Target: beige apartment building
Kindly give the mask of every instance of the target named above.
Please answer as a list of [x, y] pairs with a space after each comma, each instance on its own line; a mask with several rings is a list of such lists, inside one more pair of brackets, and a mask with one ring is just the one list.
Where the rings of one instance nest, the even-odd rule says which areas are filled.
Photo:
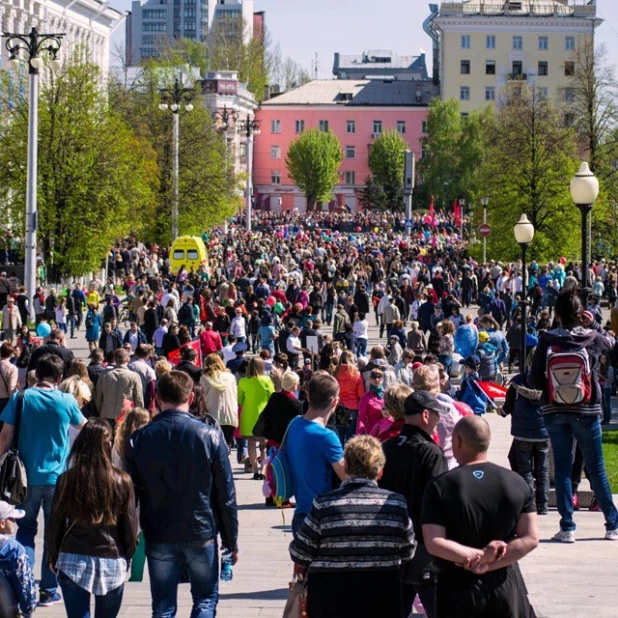
[[575, 59], [577, 51], [594, 41], [595, 28], [603, 21], [596, 16], [596, 0], [453, 0], [442, 3], [438, 11], [436, 5], [432, 6], [431, 28], [438, 53], [437, 61], [433, 68], [439, 73], [442, 99], [456, 98], [460, 101], [462, 113], [493, 103], [499, 104], [504, 99], [506, 87], [514, 82], [535, 86], [538, 95], [550, 98], [557, 104], [568, 103], [573, 94], [569, 89], [569, 81], [575, 70]]

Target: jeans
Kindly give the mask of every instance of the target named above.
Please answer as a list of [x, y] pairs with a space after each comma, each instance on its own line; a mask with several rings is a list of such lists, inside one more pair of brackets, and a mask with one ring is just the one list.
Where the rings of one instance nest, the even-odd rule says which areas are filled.
[[365, 356], [367, 350], [368, 340], [364, 338], [357, 338], [355, 342], [356, 344], [356, 348], [355, 353], [356, 351], [356, 357]]
[[[62, 589], [67, 618], [91, 618], [90, 605], [91, 593], [78, 585], [62, 572], [59, 572], [58, 577], [59, 582]], [[104, 595], [95, 595], [95, 607], [94, 618], [115, 618], [118, 614], [120, 610], [122, 602], [124, 588], [124, 584]]]
[[604, 386], [602, 389], [602, 399], [603, 421], [605, 423], [609, 423], [611, 419], [611, 396], [612, 390], [611, 386]]
[[558, 510], [561, 516], [560, 526], [562, 531], [573, 531], [577, 528], [573, 518], [571, 472], [573, 460], [573, 440], [576, 439], [582, 451], [590, 483], [598, 504], [605, 516], [606, 529], [613, 530], [618, 528], [618, 511], [613, 503], [612, 496], [605, 468], [602, 450], [602, 432], [598, 416], [589, 416], [577, 414], [560, 413], [547, 415], [544, 419], [552, 444], [555, 466], [555, 485]]
[[[55, 485], [31, 485], [28, 489], [26, 500], [19, 507], [25, 511], [25, 516], [17, 521], [18, 530], [15, 539], [24, 546], [30, 565], [33, 570], [35, 565], [35, 539], [38, 528], [37, 520], [40, 509], [43, 508], [44, 519], [45, 537], [47, 533], [46, 528], [50, 513]], [[57, 579], [48, 566], [46, 542], [43, 543], [40, 591], [52, 594], [57, 590]]]
[[547, 507], [549, 495], [549, 440], [537, 442], [515, 439], [514, 443], [517, 471], [524, 479], [532, 490], [536, 492], [536, 503], [537, 509]]
[[66, 334], [67, 332], [67, 324], [65, 323], [59, 323], [61, 324], [57, 324], [58, 328], [64, 333]]
[[327, 325], [330, 325], [333, 318], [334, 304], [335, 303], [327, 303], [325, 309], [325, 321]]
[[237, 451], [237, 463], [242, 463], [242, 458], [248, 456], [248, 451], [247, 440], [240, 438], [235, 438], [236, 445]]
[[347, 441], [351, 439], [356, 433], [357, 422], [358, 416], [358, 411], [352, 410], [351, 409], [349, 417], [349, 423], [346, 425], [335, 425], [336, 432], [341, 442], [342, 447], [344, 447]]
[[296, 512], [293, 517], [291, 526], [293, 535], [295, 538], [297, 534], [304, 521], [307, 516], [307, 513], [298, 513]]
[[176, 616], [178, 586], [184, 570], [188, 575], [193, 603], [190, 618], [215, 618], [218, 599], [218, 582], [219, 574], [217, 546], [215, 540], [204, 542], [160, 543], [146, 543], [146, 552], [148, 563], [152, 601], [153, 618], [172, 618]]
[[68, 315], [67, 317], [67, 321], [70, 331], [70, 337], [73, 338], [74, 336], [76, 324], [76, 317], [73, 315]]

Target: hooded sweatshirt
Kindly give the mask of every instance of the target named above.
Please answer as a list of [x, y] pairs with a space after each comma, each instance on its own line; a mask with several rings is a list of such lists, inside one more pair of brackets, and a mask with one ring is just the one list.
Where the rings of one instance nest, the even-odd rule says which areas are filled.
[[[570, 331], [560, 327], [542, 335], [540, 339], [534, 355], [532, 366], [528, 379], [531, 388], [543, 391], [541, 410], [543, 414], [568, 413], [591, 415], [600, 415], [602, 411], [601, 407], [602, 395], [600, 386], [596, 377], [595, 368], [602, 353], [609, 353], [611, 346], [609, 340], [598, 331], [584, 328], [579, 326]], [[548, 349], [552, 346], [559, 346], [564, 351], [578, 351], [585, 348], [589, 356], [592, 388], [589, 402], [572, 406], [549, 404], [547, 385], [547, 363]]]
[[210, 414], [223, 426], [238, 427], [238, 413], [237, 386], [235, 377], [228, 371], [220, 371], [215, 376], [201, 375], [200, 384], [204, 387], [206, 394], [207, 408]]

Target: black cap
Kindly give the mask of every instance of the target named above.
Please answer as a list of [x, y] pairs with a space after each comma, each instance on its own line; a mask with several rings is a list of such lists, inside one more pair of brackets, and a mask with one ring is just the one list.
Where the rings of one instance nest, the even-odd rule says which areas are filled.
[[464, 364], [463, 362], [464, 365], [473, 369], [477, 369], [480, 365], [480, 361], [479, 357], [475, 355], [471, 355], [465, 359]]
[[428, 391], [416, 391], [407, 397], [404, 404], [404, 412], [406, 416], [409, 416], [422, 413], [426, 409], [434, 411], [441, 414], [446, 414], [450, 412], [450, 408], [443, 403]]

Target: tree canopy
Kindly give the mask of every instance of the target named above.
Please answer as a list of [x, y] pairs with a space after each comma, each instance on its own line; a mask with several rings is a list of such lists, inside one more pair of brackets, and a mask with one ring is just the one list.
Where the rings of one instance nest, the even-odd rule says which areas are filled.
[[398, 210], [403, 209], [403, 188], [405, 161], [405, 155], [407, 148], [407, 143], [396, 130], [387, 130], [373, 142], [369, 156], [369, 167], [373, 175], [373, 181], [382, 191], [384, 202], [383, 206], [389, 209]]

